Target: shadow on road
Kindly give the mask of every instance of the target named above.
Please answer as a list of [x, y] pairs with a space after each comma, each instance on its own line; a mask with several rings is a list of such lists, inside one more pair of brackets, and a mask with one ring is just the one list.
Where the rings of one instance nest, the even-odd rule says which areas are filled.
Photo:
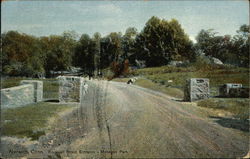
[[217, 119], [214, 121], [224, 127], [236, 129], [246, 132], [249, 132], [249, 122], [248, 120], [244, 120], [229, 118], [219, 117], [213, 116], [209, 116], [210, 118]]

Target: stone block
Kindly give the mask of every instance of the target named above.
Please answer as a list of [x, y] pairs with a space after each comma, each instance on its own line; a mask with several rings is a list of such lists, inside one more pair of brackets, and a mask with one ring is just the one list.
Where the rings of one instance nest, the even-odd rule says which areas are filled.
[[187, 101], [192, 101], [190, 102], [197, 100], [209, 98], [209, 90], [210, 92], [209, 85], [209, 79], [203, 78], [191, 78], [186, 81], [186, 84], [184, 88], [184, 100]]
[[[230, 97], [229, 91], [230, 93], [230, 89], [238, 88], [242, 88], [242, 84], [234, 83], [225, 83], [227, 84], [223, 84], [219, 89], [219, 96], [224, 97]], [[231, 95], [233, 94], [232, 92]], [[234, 91], [235, 93], [235, 90]]]
[[245, 98], [249, 98], [249, 88], [230, 88], [229, 90], [228, 97], [232, 97]]
[[81, 93], [81, 89], [83, 82], [83, 78], [74, 76], [60, 76], [58, 77], [59, 83], [59, 102], [63, 103], [70, 102], [80, 102]]
[[35, 102], [39, 102], [43, 100], [43, 82], [38, 80], [22, 80], [20, 83], [21, 85], [30, 84], [34, 85], [34, 94]]
[[29, 104], [34, 103], [35, 100], [34, 95], [34, 85], [32, 84], [26, 84], [21, 86], [13, 87], [9, 88], [1, 89], [1, 104], [2, 108], [14, 108], [16, 107], [25, 105]]

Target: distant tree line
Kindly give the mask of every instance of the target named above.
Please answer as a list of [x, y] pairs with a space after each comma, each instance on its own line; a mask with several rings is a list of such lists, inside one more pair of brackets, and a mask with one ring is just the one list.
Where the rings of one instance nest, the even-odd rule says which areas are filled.
[[249, 42], [250, 44], [249, 37], [249, 25], [243, 25], [236, 31], [237, 33], [238, 34], [232, 37], [229, 35], [220, 36], [216, 35], [218, 33], [213, 30], [214, 29], [205, 30], [201, 30], [198, 34], [196, 38], [197, 42], [196, 46], [195, 44], [196, 49], [195, 49], [197, 53], [201, 52], [208, 56], [211, 56], [220, 59], [223, 63], [232, 64], [238, 66], [245, 67], [249, 67]]
[[217, 36], [213, 30], [201, 30], [197, 36], [195, 45], [188, 37], [177, 20], [173, 19], [169, 21], [153, 16], [147, 22], [141, 32], [138, 32], [136, 28], [132, 27], [128, 28], [123, 36], [121, 32], [113, 32], [103, 37], [97, 32], [91, 37], [87, 34], [82, 34], [80, 38], [77, 38], [77, 34], [73, 31], [69, 32], [65, 32], [61, 35], [54, 35], [41, 37], [37, 37], [14, 31], [10, 31], [1, 34], [1, 73], [5, 75], [16, 76], [27, 76], [34, 77], [40, 74], [46, 74], [46, 76], [50, 76], [51, 71], [56, 71], [67, 70], [72, 66], [81, 67], [85, 74], [93, 74], [94, 71], [98, 71], [110, 67], [115, 73], [115, 77], [128, 72], [128, 67], [132, 65], [136, 65], [136, 61], [144, 61], [147, 68], [148, 67], [167, 65], [171, 60], [180, 61], [185, 61], [194, 62], [199, 53], [203, 53], [207, 55], [215, 57], [226, 63], [234, 64], [239, 66], [248, 67], [249, 63], [249, 26], [243, 24], [234, 37], [228, 35], [222, 36]]

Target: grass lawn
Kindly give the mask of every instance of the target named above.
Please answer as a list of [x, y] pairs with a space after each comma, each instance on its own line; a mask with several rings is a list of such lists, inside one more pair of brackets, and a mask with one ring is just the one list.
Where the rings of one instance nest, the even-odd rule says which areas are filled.
[[30, 78], [15, 77], [8, 77], [10, 78], [2, 79], [1, 80], [1, 88], [7, 88], [17, 86], [19, 86], [21, 80], [25, 80]]
[[[197, 101], [197, 105], [201, 107], [205, 107], [210, 109], [210, 113], [206, 114], [212, 119], [215, 119], [215, 122], [223, 126], [224, 127], [236, 129], [240, 130], [244, 132], [249, 133], [249, 126], [250, 128], [249, 121], [246, 119], [250, 119], [250, 109], [249, 105], [250, 99], [248, 98], [212, 98], [208, 99]], [[230, 115], [225, 115], [226, 111], [230, 113]]]
[[33, 140], [37, 140], [40, 136], [45, 134], [45, 128], [48, 127], [48, 119], [55, 116], [60, 112], [70, 108], [72, 108], [72, 106], [71, 105], [61, 104], [55, 104], [51, 103], [41, 102], [42, 103], [37, 103], [28, 105], [23, 107], [4, 109], [2, 111], [2, 118], [4, 122], [3, 123], [2, 135], [9, 136], [25, 137], [29, 137]]
[[142, 87], [151, 89], [157, 91], [167, 94], [176, 98], [178, 98], [182, 99], [184, 95], [182, 91], [180, 89], [176, 88], [167, 87], [163, 85], [150, 81], [152, 80], [144, 79], [140, 79], [136, 81], [135, 84]]
[[[202, 69], [198, 69], [193, 67], [179, 67], [167, 66], [163, 66], [161, 67], [151, 68], [147, 68], [136, 70], [135, 73], [137, 75], [143, 75], [154, 82], [172, 86], [181, 87], [184, 85], [186, 80], [190, 78], [209, 78], [211, 87], [217, 87], [225, 83], [241, 83], [246, 86], [249, 86], [249, 69], [245, 68], [237, 68], [229, 67], [210, 69], [206, 70]], [[173, 80], [173, 83], [168, 83], [167, 81], [169, 80]]]
[[[187, 79], [192, 78], [208, 78], [210, 82], [210, 90], [211, 88], [210, 94], [211, 96], [215, 96], [219, 95], [219, 91], [218, 90], [220, 85], [227, 83], [240, 83], [244, 85], [242, 86], [246, 86], [249, 87], [249, 69], [247, 68], [238, 68], [230, 66], [219, 66], [201, 67], [195, 66], [183, 67], [165, 66], [161, 66], [163, 67], [158, 67], [139, 69], [133, 72], [136, 76], [137, 75], [143, 76], [148, 79], [154, 82], [155, 83], [171, 88], [176, 88], [182, 91]], [[168, 80], [172, 80], [174, 82], [169, 83]]]
[[233, 114], [234, 117], [243, 120], [249, 119], [250, 113], [249, 115], [250, 106], [249, 108], [250, 99], [248, 98], [211, 98], [209, 99], [208, 99], [197, 101], [197, 105], [203, 107], [215, 109], [225, 110]]

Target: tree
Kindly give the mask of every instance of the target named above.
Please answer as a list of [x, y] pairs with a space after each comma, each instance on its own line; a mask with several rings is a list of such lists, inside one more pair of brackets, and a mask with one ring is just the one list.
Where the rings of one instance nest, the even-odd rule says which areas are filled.
[[216, 32], [212, 29], [208, 29], [210, 30], [201, 30], [198, 34], [196, 38], [197, 42], [197, 49], [198, 49], [202, 52], [206, 54], [204, 55], [211, 56], [222, 59], [221, 58], [219, 52], [224, 46], [223, 45], [224, 37], [222, 36], [216, 36], [217, 32]]
[[85, 73], [87, 70], [87, 57], [89, 49], [88, 48], [91, 40], [88, 34], [83, 34], [78, 42], [76, 46], [74, 57], [74, 62], [75, 66], [77, 66], [81, 67], [84, 71]]
[[46, 74], [49, 75], [51, 70], [56, 71], [68, 70], [70, 67], [72, 63], [72, 57], [74, 52], [75, 46], [75, 40], [70, 38], [70, 37], [63, 34], [62, 36], [58, 36], [54, 35], [47, 37], [49, 38], [44, 37], [40, 40], [42, 40], [43, 48], [45, 48], [46, 54], [45, 66]]
[[100, 71], [101, 67], [100, 63], [101, 57], [101, 34], [97, 32], [93, 35], [93, 39], [92, 37], [94, 44], [94, 55], [95, 53], [94, 57], [94, 61], [95, 69], [97, 69], [98, 73]]
[[141, 33], [137, 36], [135, 45], [138, 56], [141, 60], [145, 60], [147, 66], [158, 66], [165, 65], [172, 60], [183, 60], [192, 59], [193, 55], [192, 48], [192, 42], [184, 32], [177, 20], [173, 19], [169, 22], [163, 19], [162, 20], [157, 17], [153, 16], [153, 17], [149, 19]]
[[74, 62], [75, 66], [78, 66], [82, 68], [86, 74], [90, 75], [92, 76], [97, 68], [99, 68], [100, 54], [100, 42], [101, 36], [99, 33], [95, 33], [92, 39], [90, 38], [88, 34], [83, 34], [78, 42], [76, 46], [74, 58]]
[[233, 37], [232, 44], [233, 42], [233, 52], [238, 56], [239, 60], [239, 62], [240, 66], [249, 67], [249, 45], [250, 41], [249, 36], [250, 29], [249, 31], [250, 26], [248, 25], [242, 25], [237, 31], [237, 35]]
[[124, 63], [127, 58], [128, 60], [133, 62], [134, 64], [135, 62], [135, 58], [134, 56], [135, 52], [135, 48], [136, 36], [138, 35], [137, 30], [137, 29], [133, 27], [128, 27], [123, 37], [122, 38], [122, 47], [123, 53], [122, 58], [124, 59]]
[[248, 38], [249, 32], [249, 26], [243, 24], [237, 32], [239, 34], [235, 35], [232, 39], [230, 35], [218, 36], [216, 32], [212, 29], [206, 30], [201, 30], [197, 36], [196, 38], [197, 42], [196, 46], [197, 52], [203, 52], [205, 55], [215, 57], [219, 59], [223, 62], [229, 64], [240, 66], [248, 67], [249, 63], [249, 36]]
[[3, 68], [3, 74], [5, 74], [17, 76], [36, 76], [36, 75], [44, 72], [43, 64], [44, 60], [45, 57], [43, 52], [41, 49], [39, 40], [36, 37], [18, 33], [14, 31], [10, 31], [2, 34], [2, 49], [1, 60]]
[[101, 58], [100, 56], [101, 62], [101, 67], [102, 69], [108, 67], [112, 62], [116, 62], [120, 63], [123, 60], [122, 57], [123, 52], [122, 47], [122, 42], [121, 44], [122, 38], [122, 34], [120, 33], [113, 32], [111, 33], [105, 37], [101, 39]]

